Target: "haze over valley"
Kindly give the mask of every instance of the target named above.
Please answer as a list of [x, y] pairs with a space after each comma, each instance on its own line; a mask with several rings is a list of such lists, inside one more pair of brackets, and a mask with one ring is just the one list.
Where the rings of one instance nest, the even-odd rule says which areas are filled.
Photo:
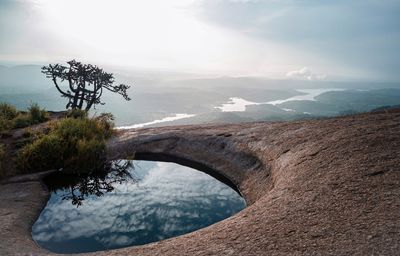
[[[130, 74], [125, 71], [116, 72], [116, 81], [134, 85], [130, 89], [131, 101], [122, 101], [118, 95], [104, 94], [104, 104], [91, 112], [110, 112], [115, 115], [117, 126], [132, 127], [145, 127], [178, 124], [229, 123], [255, 121], [262, 121], [291, 120], [333, 116], [370, 111], [382, 107], [400, 105], [400, 87], [397, 83], [314, 81], [274, 79], [255, 77], [216, 77], [212, 78], [199, 75], [177, 74], [170, 74], [166, 73], [164, 79], [162, 71], [153, 76], [143, 72], [134, 71]], [[24, 109], [33, 102], [38, 102], [48, 110], [59, 111], [64, 110], [67, 102], [59, 94], [48, 79], [40, 72], [40, 65], [24, 65], [26, 66], [0, 67], [0, 73], [2, 78], [0, 82], [1, 93], [0, 100], [16, 105], [19, 109]]]

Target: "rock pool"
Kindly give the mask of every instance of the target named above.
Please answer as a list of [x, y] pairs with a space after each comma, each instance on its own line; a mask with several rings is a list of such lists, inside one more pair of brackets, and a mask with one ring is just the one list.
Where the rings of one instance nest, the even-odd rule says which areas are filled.
[[117, 169], [112, 172], [98, 176], [84, 176], [78, 177], [57, 172], [43, 179], [51, 192], [49, 201], [32, 228], [32, 237], [40, 246], [53, 252], [62, 253], [74, 253], [98, 251], [145, 244], [177, 236], [197, 230], [222, 220], [231, 216], [245, 207], [245, 201], [234, 189], [205, 173], [188, 167], [169, 162], [143, 161], [133, 160], [132, 165], [124, 165], [126, 170]]

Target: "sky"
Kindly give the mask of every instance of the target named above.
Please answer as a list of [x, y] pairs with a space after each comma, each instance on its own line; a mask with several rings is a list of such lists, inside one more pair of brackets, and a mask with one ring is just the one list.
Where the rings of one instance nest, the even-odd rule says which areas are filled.
[[102, 65], [236, 76], [259, 76], [276, 78], [314, 80], [328, 80], [337, 78], [388, 81], [400, 81], [400, 0], [356, 0], [350, 1], [294, 0], [109, 0], [0, 0], [0, 63], [42, 63], [63, 62], [73, 59]]

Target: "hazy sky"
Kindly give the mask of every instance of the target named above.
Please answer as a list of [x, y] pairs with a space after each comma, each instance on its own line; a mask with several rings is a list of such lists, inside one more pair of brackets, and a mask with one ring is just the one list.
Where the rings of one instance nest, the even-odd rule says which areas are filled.
[[339, 0], [335, 1], [309, 0], [150, 0], [0, 0], [0, 61], [42, 62], [66, 61], [73, 58], [99, 64], [113, 65], [226, 75], [252, 75], [317, 80], [341, 77], [380, 80], [400, 80], [400, 0]]

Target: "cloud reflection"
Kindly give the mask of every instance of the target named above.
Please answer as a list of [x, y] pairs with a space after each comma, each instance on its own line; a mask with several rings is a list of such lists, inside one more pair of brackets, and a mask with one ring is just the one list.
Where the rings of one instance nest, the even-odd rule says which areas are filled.
[[233, 189], [208, 175], [190, 168], [172, 163], [144, 161], [134, 161], [136, 166], [135, 170], [131, 169], [132, 173], [141, 180], [136, 184], [128, 183], [114, 184], [114, 190], [100, 197], [92, 196], [86, 198], [84, 204], [77, 208], [67, 200], [62, 200], [62, 190], [52, 194], [46, 207], [33, 227], [32, 236], [41, 246], [55, 252], [69, 253], [101, 250], [148, 243], [190, 232], [224, 219], [243, 209], [245, 205], [244, 201]]

